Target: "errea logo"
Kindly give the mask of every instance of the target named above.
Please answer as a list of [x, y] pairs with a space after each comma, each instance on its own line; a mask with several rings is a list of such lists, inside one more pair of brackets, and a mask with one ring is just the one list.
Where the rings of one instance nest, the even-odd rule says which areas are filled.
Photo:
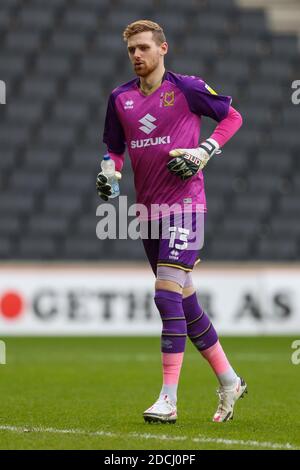
[[157, 120], [156, 118], [149, 114], [146, 114], [143, 118], [138, 121], [142, 124], [144, 125], [138, 128], [148, 135], [149, 134], [154, 130], [157, 126], [152, 123]]
[[125, 111], [127, 109], [133, 109], [133, 107], [134, 101], [132, 100], [127, 100], [125, 103], [124, 107]]

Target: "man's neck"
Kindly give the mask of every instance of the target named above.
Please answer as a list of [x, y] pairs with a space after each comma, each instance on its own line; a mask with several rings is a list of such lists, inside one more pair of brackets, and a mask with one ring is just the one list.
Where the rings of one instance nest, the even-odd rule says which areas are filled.
[[146, 77], [140, 77], [140, 87], [142, 91], [146, 94], [154, 92], [161, 85], [162, 81], [165, 71], [164, 65], [161, 66], [154, 70], [151, 74]]

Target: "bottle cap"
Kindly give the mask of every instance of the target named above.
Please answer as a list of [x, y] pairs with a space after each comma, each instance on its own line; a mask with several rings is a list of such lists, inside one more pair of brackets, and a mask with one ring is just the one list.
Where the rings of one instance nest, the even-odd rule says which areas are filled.
[[108, 161], [106, 160], [110, 160], [110, 156], [111, 155], [108, 154], [104, 155], [103, 160]]

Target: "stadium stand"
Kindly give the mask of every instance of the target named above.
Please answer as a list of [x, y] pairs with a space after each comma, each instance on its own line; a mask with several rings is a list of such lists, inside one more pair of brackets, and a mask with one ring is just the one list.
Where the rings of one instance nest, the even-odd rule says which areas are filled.
[[[164, 27], [171, 49], [166, 61], [167, 68], [182, 73], [202, 76], [219, 93], [233, 95], [233, 104], [243, 115], [244, 125], [237, 136], [227, 144], [221, 157], [214, 157], [205, 170], [208, 212], [204, 258], [210, 260], [296, 260], [300, 254], [299, 200], [300, 193], [299, 162], [298, 154], [299, 148], [300, 109], [291, 103], [291, 81], [300, 77], [299, 56], [296, 34], [274, 34], [268, 28], [263, 8], [244, 9], [232, 0], [138, 0], [52, 0], [48, 3], [41, 0], [1, 0], [0, 7], [1, 46], [0, 77], [7, 84], [7, 105], [1, 106], [0, 147], [0, 260], [71, 260], [144, 259], [141, 241], [109, 240], [104, 242], [96, 238], [96, 208], [100, 201], [95, 194], [95, 179], [105, 147], [102, 143], [102, 133], [107, 99], [111, 89], [133, 77], [121, 36], [124, 27], [131, 21], [146, 17], [157, 21]], [[120, 190], [134, 202], [133, 179], [127, 157]], [[204, 119], [202, 136], [207, 137], [215, 124]]]

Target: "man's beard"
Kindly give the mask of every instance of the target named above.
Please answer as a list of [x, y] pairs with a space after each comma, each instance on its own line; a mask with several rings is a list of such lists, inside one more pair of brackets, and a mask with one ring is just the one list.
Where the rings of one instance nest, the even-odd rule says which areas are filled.
[[148, 66], [143, 63], [142, 66], [138, 67], [137, 68], [134, 64], [134, 69], [137, 76], [141, 77], [145, 77], [152, 73], [157, 67], [158, 65], [158, 60], [157, 62], [152, 64], [153, 65]]

